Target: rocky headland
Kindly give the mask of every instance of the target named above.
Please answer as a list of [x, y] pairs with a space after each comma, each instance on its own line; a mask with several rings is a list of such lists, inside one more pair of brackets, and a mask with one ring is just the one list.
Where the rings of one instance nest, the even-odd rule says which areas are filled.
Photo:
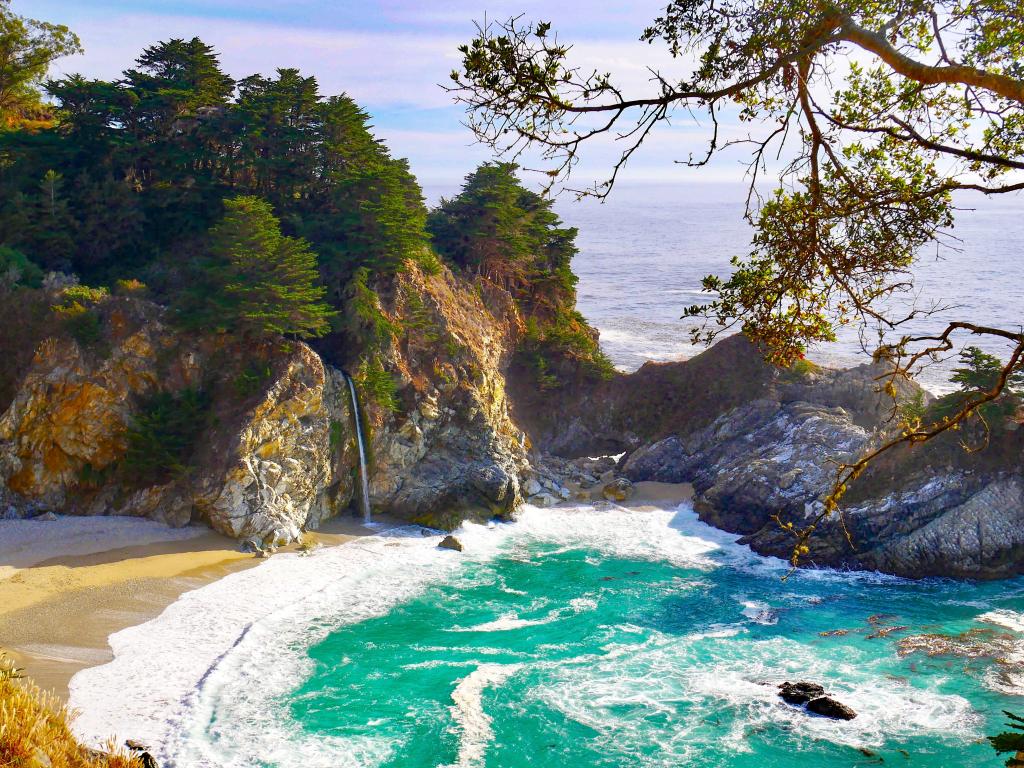
[[[509, 518], [526, 499], [543, 506], [560, 503], [584, 490], [619, 479], [618, 493], [628, 494], [628, 481], [692, 482], [701, 519], [736, 534], [759, 553], [788, 557], [794, 543], [778, 520], [802, 524], [817, 512], [835, 477], [836, 463], [856, 457], [890, 426], [892, 399], [878, 392], [881, 367], [870, 365], [839, 371], [808, 365], [784, 371], [769, 365], [742, 336], [729, 337], [690, 361], [647, 365], [634, 373], [540, 389], [516, 356], [526, 326], [510, 293], [482, 278], [456, 274], [445, 266], [431, 275], [411, 264], [377, 289], [379, 316], [394, 330], [378, 356], [389, 391], [381, 398], [357, 380], [369, 465], [370, 501], [373, 511], [439, 528], [453, 528], [464, 519]], [[0, 477], [4, 516], [29, 516], [47, 512], [143, 516], [177, 526], [199, 521], [259, 549], [289, 544], [325, 520], [354, 509], [359, 473], [353, 409], [344, 370], [357, 370], [359, 358], [293, 341], [252, 348], [225, 334], [182, 332], [166, 321], [164, 309], [143, 298], [113, 295], [100, 303], [102, 338], [86, 345], [55, 325], [40, 322], [4, 345], [19, 350], [7, 372], [0, 421]], [[814, 535], [804, 565], [885, 571], [904, 576], [1004, 577], [1024, 571], [1024, 485], [1020, 465], [1022, 431], [1006, 430], [984, 452], [966, 453], [954, 439], [892, 453], [857, 482], [844, 499], [842, 520], [830, 518]], [[148, 483], [128, 474], [128, 431], [154, 394], [201, 390], [206, 393], [205, 418], [188, 468]], [[55, 300], [42, 289], [33, 296], [42, 307]], [[622, 453], [621, 461], [587, 458]], [[908, 385], [899, 398], [916, 394]]]

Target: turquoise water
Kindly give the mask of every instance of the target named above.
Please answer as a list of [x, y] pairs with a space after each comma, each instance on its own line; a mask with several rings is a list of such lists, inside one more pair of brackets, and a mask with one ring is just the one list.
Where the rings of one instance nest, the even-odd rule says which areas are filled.
[[[522, 523], [490, 530], [477, 526], [463, 530], [467, 554], [429, 551], [436, 542], [399, 537], [395, 569], [415, 551], [442, 564], [434, 574], [429, 560], [417, 560], [415, 593], [363, 621], [320, 611], [305, 640], [291, 619], [282, 655], [294, 654], [300, 673], [259, 708], [242, 709], [225, 684], [209, 691], [209, 717], [202, 728], [210, 753], [230, 754], [238, 719], [275, 721], [274, 732], [288, 733], [306, 765], [457, 766], [856, 766], [999, 766], [1002, 762], [981, 738], [1000, 729], [1002, 709], [1024, 710], [1012, 656], [1019, 651], [1024, 594], [1022, 581], [975, 585], [938, 581], [912, 582], [871, 575], [799, 573], [783, 583], [781, 562], [758, 557], [696, 521], [691, 511], [633, 513], [583, 508], [571, 511], [527, 510]], [[923, 633], [956, 633], [974, 629], [977, 642], [998, 641], [1006, 662], [899, 652], [899, 639]], [[835, 722], [811, 716], [778, 700], [774, 685], [785, 679], [813, 679], [860, 713], [852, 722]], [[286, 751], [246, 764], [291, 765]], [[868, 637], [889, 626], [907, 626], [882, 637]]]

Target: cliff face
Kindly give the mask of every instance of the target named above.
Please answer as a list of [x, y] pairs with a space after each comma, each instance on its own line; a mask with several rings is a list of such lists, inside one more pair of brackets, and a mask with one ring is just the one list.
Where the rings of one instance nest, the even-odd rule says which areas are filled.
[[[697, 492], [695, 506], [702, 520], [743, 537], [759, 553], [790, 558], [795, 539], [780, 528], [776, 517], [799, 528], [817, 514], [836, 477], [837, 463], [854, 459], [874, 442], [890, 416], [891, 400], [875, 392], [880, 369], [864, 366], [844, 371], [816, 371], [796, 378], [778, 371], [765, 378], [761, 396], [718, 412], [707, 425], [647, 441], [625, 459], [620, 470], [632, 480], [691, 481]], [[977, 578], [998, 578], [1024, 572], [1024, 480], [1019, 459], [1024, 451], [1024, 438], [1018, 430], [998, 435], [984, 452], [965, 453], [955, 437], [893, 452], [853, 483], [843, 505], [843, 521], [828, 518], [815, 532], [803, 564], [880, 571], [914, 578], [938, 575]], [[705, 355], [731, 357], [737, 350], [721, 350], [719, 344]]]
[[371, 441], [371, 499], [373, 506], [396, 516], [439, 527], [452, 527], [468, 517], [479, 519], [510, 515], [521, 501], [521, 480], [529, 465], [524, 434], [511, 419], [504, 375], [523, 327], [509, 294], [488, 284], [470, 282], [444, 269], [430, 276], [411, 266], [383, 293], [381, 309], [393, 327], [401, 329], [382, 352], [384, 367], [396, 383], [396, 409], [384, 408], [367, 398], [366, 407]]
[[[229, 337], [185, 334], [168, 325], [159, 308], [145, 300], [109, 297], [96, 308], [103, 336], [87, 345], [58, 329], [38, 340], [34, 357], [13, 386], [13, 397], [0, 419], [0, 515], [52, 510], [64, 513], [136, 515], [180, 525], [199, 520], [228, 535], [264, 546], [282, 545], [350, 506], [358, 481], [358, 452], [346, 377], [303, 343], [250, 345]], [[483, 290], [445, 270], [428, 276], [411, 267], [384, 287], [381, 310], [397, 330], [380, 354], [384, 374], [394, 388], [394, 402], [385, 408], [361, 387], [359, 394], [369, 438], [371, 501], [375, 510], [435, 525], [455, 525], [465, 518], [510, 514], [521, 500], [520, 481], [528, 466], [524, 436], [509, 417], [503, 374], [521, 327], [512, 301], [501, 290]], [[208, 399], [200, 434], [186, 470], [142, 484], [127, 463], [128, 429], [142, 417], [148, 397], [202, 389]], [[258, 375], [251, 372], [253, 359], [260, 362]]]
[[[238, 377], [253, 351], [223, 338], [184, 335], [169, 329], [156, 306], [133, 299], [109, 299], [101, 309], [104, 337], [90, 350], [70, 337], [50, 336], [42, 342], [0, 422], [0, 473], [9, 506], [31, 512], [41, 508], [76, 514], [111, 514], [145, 516], [179, 526], [201, 519], [223, 533], [269, 545], [295, 540], [303, 527], [312, 526], [348, 504], [353, 486], [350, 468], [355, 462], [349, 441], [331, 440], [332, 424], [351, 424], [347, 393], [339, 372], [326, 369], [316, 354], [304, 344], [269, 351], [269, 377], [251, 395], [237, 393]], [[201, 387], [210, 392], [210, 423], [202, 431], [190, 468], [159, 483], [139, 486], [125, 466], [128, 430], [140, 414], [147, 395]]]

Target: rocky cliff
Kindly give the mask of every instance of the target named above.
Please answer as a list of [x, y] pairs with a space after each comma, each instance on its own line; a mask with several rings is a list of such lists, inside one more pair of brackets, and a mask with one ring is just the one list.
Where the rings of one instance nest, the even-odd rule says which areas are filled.
[[464, 519], [511, 515], [522, 500], [521, 481], [529, 467], [525, 434], [511, 419], [504, 377], [523, 326], [510, 294], [490, 284], [458, 277], [445, 267], [430, 275], [412, 265], [381, 290], [379, 311], [397, 332], [389, 336], [379, 357], [395, 387], [393, 407], [386, 407], [370, 398], [365, 399], [371, 451], [371, 500], [373, 507], [403, 518], [438, 527], [453, 528]]
[[[9, 402], [0, 403], [0, 514], [34, 514], [45, 509], [74, 514], [142, 515], [178, 526], [201, 520], [226, 534], [265, 547], [290, 542], [351, 505], [358, 471], [353, 417], [345, 375], [305, 344], [290, 341], [255, 345], [227, 336], [183, 333], [169, 325], [160, 307], [135, 297], [106, 297], [90, 310], [97, 316], [98, 337], [84, 342], [59, 323], [43, 323], [21, 341], [36, 351], [8, 377]], [[514, 306], [502, 291], [481, 289], [443, 269], [431, 276], [411, 267], [381, 289], [381, 310], [394, 329], [380, 353], [381, 374], [395, 393], [388, 405], [377, 404], [370, 391], [359, 391], [370, 441], [371, 501], [377, 511], [439, 525], [455, 525], [464, 518], [510, 514], [521, 500], [520, 479], [528, 467], [524, 435], [509, 418], [503, 372], [520, 328]], [[129, 432], [144, 416], [155, 393], [179, 394], [187, 391], [204, 393], [203, 421], [186, 464], [154, 481], [130, 467]], [[44, 292], [22, 293], [21, 299], [49, 306], [57, 297]], [[16, 339], [4, 338], [4, 347], [17, 347]]]
[[[890, 427], [892, 399], [879, 394], [876, 379], [883, 369], [869, 365], [843, 371], [804, 369], [803, 374], [765, 370], [759, 375], [756, 396], [740, 404], [676, 421], [683, 427], [669, 435], [657, 434], [626, 456], [620, 469], [628, 479], [694, 483], [697, 494], [695, 505], [703, 521], [742, 536], [759, 553], [790, 558], [795, 540], [778, 523], [791, 522], [799, 529], [818, 512], [835, 479], [838, 463], [851, 460], [880, 439], [881, 431]], [[879, 571], [911, 577], [942, 575], [975, 578], [997, 578], [1024, 572], [1024, 476], [1020, 463], [1024, 442], [1019, 430], [996, 434], [987, 450], [976, 453], [964, 452], [955, 435], [917, 448], [896, 450], [854, 483], [842, 506], [842, 518], [829, 519], [816, 531], [802, 564]], [[705, 354], [725, 365], [737, 355], [756, 354], [741, 342], [727, 340]], [[736, 401], [735, 386], [708, 381], [704, 393], [723, 385], [727, 404]], [[901, 400], [913, 393], [901, 391]]]

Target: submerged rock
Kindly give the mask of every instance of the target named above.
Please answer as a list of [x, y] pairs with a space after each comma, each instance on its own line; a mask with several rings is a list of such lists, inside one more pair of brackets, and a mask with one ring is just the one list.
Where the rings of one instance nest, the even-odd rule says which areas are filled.
[[460, 552], [464, 550], [463, 545], [459, 539], [452, 535], [447, 535], [438, 545], [439, 548], [448, 549]]

